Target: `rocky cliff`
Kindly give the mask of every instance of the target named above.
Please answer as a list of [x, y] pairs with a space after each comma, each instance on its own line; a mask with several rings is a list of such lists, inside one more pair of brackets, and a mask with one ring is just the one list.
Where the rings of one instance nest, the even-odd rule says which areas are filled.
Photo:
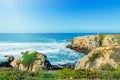
[[69, 48], [79, 52], [87, 54], [97, 47], [101, 46], [100, 39], [100, 35], [90, 35], [92, 36], [87, 36], [77, 37], [70, 41], [72, 42], [71, 45], [68, 45], [67, 48]]
[[78, 60], [78, 61], [75, 67], [75, 70], [84, 69], [91, 69], [89, 70], [98, 69], [114, 68], [118, 68], [119, 67], [120, 59], [120, 35], [118, 34], [112, 35], [114, 34], [109, 35], [111, 34], [106, 35], [108, 34], [101, 34], [89, 36], [78, 37], [73, 39], [71, 45], [68, 45], [67, 47], [79, 52], [87, 54], [87, 55], [82, 58], [83, 59]]
[[91, 51], [98, 47], [105, 46], [119, 46], [120, 44], [120, 35], [116, 34], [115, 35], [111, 34], [112, 35], [108, 34], [109, 35], [105, 34], [98, 34], [96, 35], [84, 36], [73, 38], [75, 39], [71, 40], [71, 44], [66, 46], [66, 47], [74, 50], [78, 52], [80, 52], [86, 54], [90, 53]]
[[108, 69], [108, 67], [111, 68], [115, 68], [119, 67], [120, 59], [120, 46], [110, 46], [106, 47], [99, 47], [95, 49], [87, 55], [78, 61], [75, 67], [75, 70], [84, 69], [91, 69], [89, 70], [98, 69]]
[[104, 35], [103, 42], [102, 41], [102, 46], [113, 46], [111, 45], [115, 46], [119, 46], [120, 44], [120, 35], [116, 35], [118, 34], [114, 35]]

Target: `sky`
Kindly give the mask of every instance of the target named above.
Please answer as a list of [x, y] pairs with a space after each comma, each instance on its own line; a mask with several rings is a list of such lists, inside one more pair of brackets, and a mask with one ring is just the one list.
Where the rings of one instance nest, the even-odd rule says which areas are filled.
[[58, 33], [56, 32], [60, 33], [79, 32], [120, 32], [120, 1], [118, 0], [0, 0], [0, 33]]

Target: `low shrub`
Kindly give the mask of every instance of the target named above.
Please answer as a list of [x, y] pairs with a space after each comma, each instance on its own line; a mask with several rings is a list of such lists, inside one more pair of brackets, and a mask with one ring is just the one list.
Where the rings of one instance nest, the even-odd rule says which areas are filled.
[[37, 52], [34, 52], [30, 53], [27, 51], [23, 54], [22, 59], [22, 64], [26, 66], [28, 66], [33, 65], [35, 60], [37, 60]]
[[101, 57], [100, 56], [100, 54], [98, 53], [96, 53], [91, 56], [89, 56], [89, 60], [92, 62], [97, 58]]
[[107, 34], [100, 34], [100, 41], [102, 45], [104, 39], [106, 35]]
[[82, 80], [82, 79], [85, 80], [83, 79], [87, 80], [85, 79], [90, 80], [97, 80], [95, 79], [102, 80], [100, 79], [105, 80], [119, 80], [120, 78], [119, 73], [120, 75], [120, 69], [117, 69], [113, 71], [101, 70], [103, 71], [95, 70], [75, 70], [67, 68], [60, 70], [46, 70], [33, 72], [27, 71], [22, 71], [10, 68], [0, 68], [0, 80], [72, 80], [76, 79], [77, 80], [81, 79]]

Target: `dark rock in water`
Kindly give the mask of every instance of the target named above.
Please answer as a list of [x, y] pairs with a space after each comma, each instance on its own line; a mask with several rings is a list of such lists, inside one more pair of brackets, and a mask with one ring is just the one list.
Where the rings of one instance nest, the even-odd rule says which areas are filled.
[[6, 58], [5, 62], [0, 62], [0, 67], [11, 67], [10, 63], [14, 60], [14, 57], [11, 55], [6, 55], [3, 57], [7, 57]]
[[57, 65], [52, 65], [52, 70], [57, 70], [64, 69], [62, 68]]
[[67, 45], [66, 48], [68, 48], [72, 49], [72, 46], [71, 45]]
[[0, 67], [11, 67], [10, 63], [6, 62], [0, 62]]
[[6, 57], [6, 62], [9, 63], [10, 63], [15, 59], [14, 56], [10, 55], [6, 55], [3, 57]]
[[70, 68], [74, 69], [75, 65], [69, 64], [59, 64], [57, 65], [52, 65], [52, 70], [57, 70], [66, 68]]
[[25, 52], [21, 52], [21, 55], [25, 54], [23, 53]]
[[66, 42], [72, 42], [72, 40], [66, 40]]

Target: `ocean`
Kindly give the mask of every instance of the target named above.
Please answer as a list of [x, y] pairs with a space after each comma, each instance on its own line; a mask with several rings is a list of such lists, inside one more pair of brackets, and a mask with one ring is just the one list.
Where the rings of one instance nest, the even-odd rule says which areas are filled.
[[1, 33], [0, 36], [0, 61], [5, 61], [5, 59], [4, 55], [13, 55], [15, 57], [20, 57], [21, 55], [20, 53], [22, 52], [31, 50], [35, 50], [44, 54], [45, 54], [52, 65], [56, 65], [61, 64], [61, 65], [66, 64], [75, 64], [76, 61], [84, 56], [84, 54], [80, 53], [79, 54], [76, 52], [65, 47], [67, 45], [71, 43], [66, 40], [70, 40], [74, 38], [75, 37], [80, 36], [91, 35], [95, 33]]

